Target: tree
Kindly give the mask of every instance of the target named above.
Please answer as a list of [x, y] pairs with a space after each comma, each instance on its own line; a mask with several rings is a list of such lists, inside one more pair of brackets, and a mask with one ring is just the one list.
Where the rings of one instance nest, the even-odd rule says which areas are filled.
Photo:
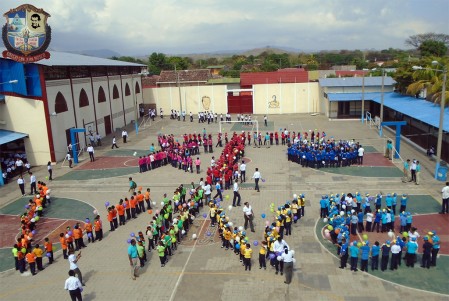
[[428, 40], [423, 42], [422, 42], [418, 48], [418, 49], [421, 53], [421, 56], [433, 56], [440, 57], [444, 56], [447, 52], [448, 48], [443, 42], [432, 40]]
[[406, 63], [397, 68], [396, 72], [392, 74], [392, 76], [397, 83], [396, 88], [399, 93], [406, 94], [409, 86], [411, 84], [414, 82], [412, 67], [412, 65], [408, 63]]
[[[435, 66], [428, 64], [423, 64], [430, 67], [424, 69], [413, 72], [413, 83], [410, 84], [407, 89], [407, 94], [417, 96], [421, 91], [425, 90], [427, 93], [427, 98], [437, 103], [441, 102], [442, 95], [443, 77], [444, 79], [443, 73], [435, 70]], [[447, 91], [448, 87], [448, 83], [446, 81], [446, 90], [444, 104], [448, 103], [449, 95]], [[443, 62], [447, 68], [449, 62]]]
[[445, 34], [439, 34], [431, 32], [428, 33], [420, 34], [410, 36], [405, 42], [406, 45], [411, 46], [418, 49], [423, 42], [428, 41], [435, 41], [444, 43], [445, 46], [449, 46], [449, 35]]
[[143, 64], [144, 63], [141, 59], [137, 59], [133, 57], [129, 56], [124, 56], [116, 57], [118, 56], [114, 56], [110, 59], [114, 60], [127, 62]]
[[190, 64], [188, 59], [176, 56], [174, 56], [172, 57], [167, 58], [167, 63], [164, 69], [165, 70], [174, 70], [176, 65], [176, 69], [179, 70], [187, 70]]
[[153, 52], [149, 57], [149, 61], [148, 66], [149, 72], [153, 74], [160, 74], [161, 70], [165, 69], [165, 68], [167, 64], [167, 59], [166, 54]]

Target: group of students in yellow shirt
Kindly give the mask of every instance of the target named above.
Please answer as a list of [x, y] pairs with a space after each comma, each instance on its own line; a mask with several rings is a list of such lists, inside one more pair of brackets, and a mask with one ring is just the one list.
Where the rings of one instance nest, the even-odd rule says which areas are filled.
[[[273, 204], [271, 210], [274, 215], [272, 224], [267, 220], [264, 232], [264, 240], [260, 243], [257, 241], [253, 241], [253, 246], [259, 246], [259, 269], [266, 269], [266, 260], [269, 259], [272, 266], [275, 266], [276, 259], [278, 255], [274, 253], [274, 243], [279, 237], [283, 238], [285, 232], [286, 236], [291, 235], [291, 223], [298, 221], [303, 214], [301, 208], [305, 203], [305, 199], [303, 195], [299, 198], [295, 198], [296, 194], [292, 202], [287, 201], [284, 205], [280, 206], [275, 211]], [[209, 215], [211, 219], [211, 224], [213, 227], [218, 223], [219, 232], [222, 243], [222, 247], [226, 250], [232, 248], [235, 254], [239, 256], [240, 261], [246, 270], [251, 270], [251, 262], [253, 251], [250, 244], [243, 227], [233, 227], [233, 223], [229, 221], [229, 217], [225, 213], [222, 207], [218, 207], [214, 202], [209, 202]]]

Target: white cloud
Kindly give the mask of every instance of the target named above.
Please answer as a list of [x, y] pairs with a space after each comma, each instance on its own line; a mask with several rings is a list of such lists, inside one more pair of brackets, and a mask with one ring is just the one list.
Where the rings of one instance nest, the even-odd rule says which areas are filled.
[[[156, 51], [171, 53], [199, 52], [235, 49], [247, 49], [269, 45], [319, 50], [324, 49], [354, 49], [404, 47], [404, 40], [410, 35], [429, 31], [449, 33], [449, 20], [443, 7], [447, 7], [446, 0], [427, 1], [425, 6], [420, 0], [375, 0], [371, 1], [349, 0], [279, 0], [275, 1], [259, 0], [229, 0], [225, 1], [211, 0], [167, 0], [163, 1], [131, 0], [34, 0], [34, 5], [45, 9], [51, 16], [48, 21], [53, 30], [53, 39], [51, 47], [58, 49], [75, 50], [108, 48], [124, 54], [146, 54]], [[19, 5], [16, 0], [1, 0], [0, 9], [4, 12]]]

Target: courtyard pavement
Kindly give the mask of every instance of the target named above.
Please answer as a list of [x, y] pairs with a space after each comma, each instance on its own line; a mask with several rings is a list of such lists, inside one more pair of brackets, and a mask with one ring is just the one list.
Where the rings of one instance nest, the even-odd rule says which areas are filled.
[[[262, 212], [268, 215], [270, 203], [282, 204], [294, 194], [304, 193], [306, 197], [305, 217], [293, 227], [293, 235], [286, 238], [291, 248], [295, 250], [296, 261], [293, 282], [289, 285], [284, 284], [284, 276], [275, 275], [273, 268], [259, 270], [257, 260], [258, 247], [253, 247], [253, 271], [245, 271], [235, 255], [220, 248], [218, 240], [213, 238], [215, 231], [201, 215], [194, 222], [194, 227], [188, 234], [199, 233], [197, 241], [187, 237], [164, 268], [160, 267], [159, 260], [153, 251], [149, 256], [149, 261], [136, 281], [131, 280], [126, 241], [132, 232], [144, 231], [151, 216], [145, 213], [111, 233], [107, 233], [109, 228], [104, 209], [104, 201], [116, 202], [120, 199], [128, 196], [128, 177], [132, 176], [139, 186], [151, 188], [151, 195], [158, 208], [164, 192], [170, 196], [179, 184], [199, 181], [200, 175], [182, 172], [169, 166], [141, 174], [128, 165], [120, 172], [104, 170], [93, 178], [85, 174], [75, 176], [79, 168], [71, 169], [54, 166], [54, 181], [49, 183], [53, 195], [62, 198], [81, 200], [98, 209], [102, 216], [106, 238], [83, 249], [79, 265], [86, 283], [83, 300], [301, 300], [361, 300], [365, 301], [388, 300], [449, 300], [448, 295], [419, 290], [389, 282], [365, 273], [339, 269], [337, 258], [323, 246], [317, 236], [315, 227], [319, 219], [319, 197], [324, 194], [358, 191], [364, 193], [376, 194], [380, 191], [432, 196], [439, 203], [443, 183], [433, 179], [434, 162], [430, 161], [424, 154], [404, 142], [401, 147], [402, 158], [419, 159], [422, 163], [421, 185], [402, 183], [400, 177], [362, 174], [353, 175], [330, 173], [320, 170], [308, 169], [287, 161], [285, 146], [278, 146], [255, 148], [247, 145], [244, 156], [252, 160], [247, 166], [247, 177], [249, 179], [257, 166], [265, 179], [260, 194], [249, 188], [241, 190], [242, 202], [248, 201], [252, 206], [256, 216], [256, 232], [249, 239], [261, 241], [265, 223], [261, 216]], [[59, 251], [56, 255], [56, 263], [34, 276], [22, 276], [13, 269], [0, 274], [0, 300], [69, 300], [69, 295], [63, 288], [69, 266]], [[380, 139], [376, 131], [354, 120], [329, 121], [325, 116], [295, 115], [268, 116], [275, 129], [286, 128], [292, 131], [324, 130], [328, 137], [339, 139], [353, 139], [380, 151], [384, 148], [384, 139]], [[185, 133], [201, 132], [204, 128], [214, 135], [215, 144], [218, 124], [203, 124], [157, 119], [149, 127], [140, 130], [137, 136], [133, 130], [129, 129], [129, 142], [124, 144], [118, 139], [120, 148], [116, 156], [132, 156], [136, 150], [147, 151], [151, 143], [157, 144], [157, 133], [181, 135]], [[0, 208], [18, 199], [20, 193], [16, 183], [0, 188], [1, 195]], [[103, 141], [104, 146], [96, 149], [96, 157], [115, 156], [110, 147], [111, 137], [106, 137]], [[243, 216], [240, 206], [226, 212], [235, 225], [243, 225]], [[203, 175], [212, 155], [219, 157], [220, 149], [214, 149], [214, 154], [201, 154]], [[44, 166], [32, 169], [40, 180], [44, 180], [46, 173]], [[226, 209], [232, 200], [232, 192], [225, 191], [231, 196], [230, 200], [225, 200], [223, 205]], [[432, 281], [432, 273], [426, 273], [425, 281]], [[223, 128], [230, 133], [232, 124]], [[259, 120], [263, 131], [263, 117], [259, 116]], [[414, 273], [420, 273], [420, 268], [415, 266]], [[90, 164], [84, 160], [79, 165]], [[395, 135], [384, 131], [390, 137]], [[211, 237], [204, 236], [211, 231]]]

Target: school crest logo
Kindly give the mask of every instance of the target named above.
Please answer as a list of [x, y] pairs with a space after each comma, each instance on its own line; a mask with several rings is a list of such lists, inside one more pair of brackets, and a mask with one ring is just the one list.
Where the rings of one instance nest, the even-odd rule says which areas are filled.
[[2, 36], [4, 44], [7, 50], [3, 52], [3, 57], [24, 63], [30, 63], [49, 58], [51, 54], [46, 51], [51, 40], [51, 29], [47, 22], [47, 18], [51, 16], [42, 9], [39, 9], [29, 4], [24, 4], [5, 13], [4, 16], [7, 21], [2, 30]]

